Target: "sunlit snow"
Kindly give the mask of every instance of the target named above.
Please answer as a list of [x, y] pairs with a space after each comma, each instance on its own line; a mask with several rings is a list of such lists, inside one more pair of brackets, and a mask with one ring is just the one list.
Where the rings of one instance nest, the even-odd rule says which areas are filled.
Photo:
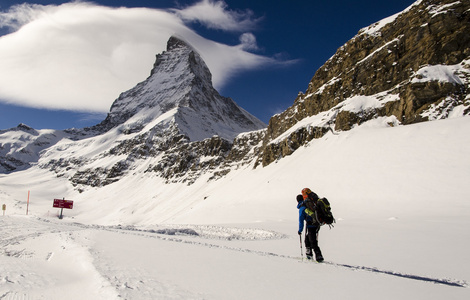
[[[470, 207], [468, 199], [470, 172], [470, 117], [450, 119], [389, 128], [376, 119], [351, 130], [312, 141], [289, 156], [264, 168], [233, 170], [220, 180], [208, 182], [209, 174], [203, 176], [192, 185], [166, 184], [153, 173], [136, 172], [113, 184], [81, 193], [76, 192], [67, 180], [36, 168], [0, 176], [0, 204], [6, 204], [5, 216], [0, 216], [0, 295], [6, 299], [224, 299], [304, 299], [306, 280], [314, 288], [316, 297], [338, 299], [463, 299], [469, 298], [470, 265], [468, 260]], [[295, 197], [305, 186], [330, 200], [337, 222], [334, 228], [323, 227], [318, 239], [327, 262], [320, 264], [303, 261], [297, 232], [298, 220]], [[51, 207], [54, 198], [74, 200], [74, 209], [64, 211], [64, 219], [58, 220], [59, 209]], [[28, 190], [30, 194], [29, 212], [26, 216]]]

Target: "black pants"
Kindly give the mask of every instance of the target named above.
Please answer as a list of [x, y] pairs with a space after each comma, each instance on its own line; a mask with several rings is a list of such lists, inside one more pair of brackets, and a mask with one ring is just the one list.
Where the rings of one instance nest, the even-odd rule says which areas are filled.
[[[320, 226], [316, 226], [314, 227], [307, 227], [306, 230], [305, 244], [307, 251], [307, 255], [312, 255], [311, 249], [312, 250], [314, 251], [312, 252], [316, 254], [314, 255], [321, 255], [321, 251], [318, 245], [318, 233], [320, 229]], [[309, 251], [310, 248], [311, 250]]]

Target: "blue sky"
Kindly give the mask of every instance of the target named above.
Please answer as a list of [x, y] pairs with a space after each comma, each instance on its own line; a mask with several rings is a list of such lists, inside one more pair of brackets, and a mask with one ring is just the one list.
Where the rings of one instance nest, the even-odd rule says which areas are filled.
[[[94, 125], [103, 120], [113, 101], [123, 92], [146, 78], [151, 70], [155, 56], [162, 51], [170, 34], [176, 33], [188, 39], [201, 53], [212, 72], [214, 84], [221, 95], [231, 98], [248, 111], [267, 123], [270, 117], [292, 105], [299, 91], [305, 91], [316, 70], [362, 28], [403, 10], [415, 1], [411, 0], [377, 1], [373, 0], [345, 1], [267, 0], [250, 1], [246, 0], [144, 1], [97, 1], [75, 5], [63, 5], [68, 1], [28, 1], [29, 5], [13, 7], [24, 2], [0, 0], [0, 129], [7, 129], [23, 123], [37, 129], [54, 129], [79, 128]], [[129, 8], [116, 10], [119, 6]]]

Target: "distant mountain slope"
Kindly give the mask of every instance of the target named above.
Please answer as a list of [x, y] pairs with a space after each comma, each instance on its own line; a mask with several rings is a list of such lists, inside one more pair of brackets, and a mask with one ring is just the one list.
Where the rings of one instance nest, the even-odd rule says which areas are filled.
[[22, 170], [31, 166], [31, 164], [37, 162], [40, 156], [41, 151], [50, 147], [58, 142], [67, 136], [65, 132], [57, 130], [36, 130], [24, 124], [19, 124], [17, 127], [6, 130], [0, 130], [0, 173], [8, 173], [13, 171]]

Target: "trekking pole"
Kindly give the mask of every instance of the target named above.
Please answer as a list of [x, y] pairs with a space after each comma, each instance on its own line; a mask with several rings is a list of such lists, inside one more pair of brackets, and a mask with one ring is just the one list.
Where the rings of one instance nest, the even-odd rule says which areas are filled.
[[300, 241], [301, 256], [302, 262], [303, 260], [303, 254], [302, 241], [302, 237], [303, 236], [299, 235]]

